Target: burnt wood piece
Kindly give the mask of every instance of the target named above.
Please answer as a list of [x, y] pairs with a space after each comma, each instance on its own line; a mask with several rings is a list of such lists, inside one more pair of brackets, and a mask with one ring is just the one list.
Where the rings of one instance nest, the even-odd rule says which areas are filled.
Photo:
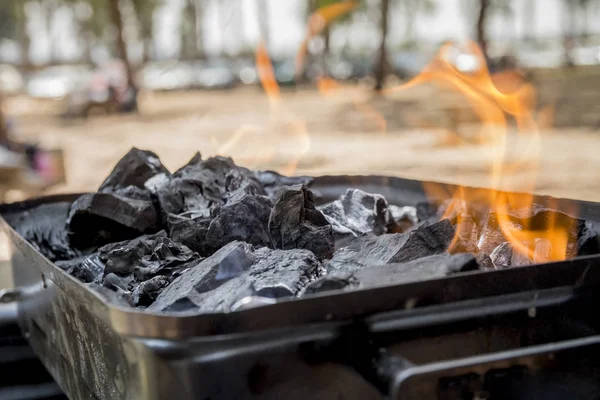
[[39, 252], [51, 261], [68, 260], [78, 256], [81, 252], [72, 248], [69, 242], [68, 233], [65, 226], [69, 211], [70, 203], [66, 202], [56, 202], [58, 203], [44, 204], [20, 213], [8, 214], [3, 216], [11, 226]]
[[387, 233], [405, 233], [413, 229], [419, 223], [417, 207], [407, 206], [401, 207], [393, 205], [388, 205], [388, 220]]
[[302, 185], [309, 186], [314, 180], [312, 177], [304, 176], [287, 177], [273, 171], [254, 171], [254, 175], [262, 185], [267, 196], [273, 199], [279, 190], [284, 186]]
[[193, 212], [195, 216], [209, 217], [214, 208], [239, 200], [246, 195], [264, 195], [265, 193], [261, 184], [248, 169], [238, 167], [230, 158], [214, 157], [203, 161], [198, 152], [186, 165], [177, 171], [168, 179], [160, 184], [153, 186], [162, 211], [165, 215], [170, 214], [176, 215], [187, 212]]
[[308, 285], [304, 294], [315, 293], [331, 290], [338, 290], [343, 289], [347, 290], [367, 288], [422, 280], [443, 277], [453, 273], [478, 269], [478, 264], [473, 255], [465, 253], [451, 255], [447, 253], [443, 253], [420, 258], [415, 260], [403, 263], [393, 263], [384, 265], [369, 267], [354, 271], [344, 270], [337, 270], [323, 278]]
[[282, 187], [277, 194], [269, 220], [269, 230], [273, 247], [284, 250], [293, 249], [306, 249], [313, 252], [320, 259], [327, 259], [332, 257], [334, 249], [334, 240], [333, 229], [323, 214], [315, 208], [313, 193], [303, 185]]
[[85, 283], [101, 283], [104, 275], [104, 263], [99, 258], [97, 254], [93, 254], [91, 255], [78, 257], [67, 261], [60, 261], [56, 262], [57, 266], [78, 279]]
[[126, 197], [118, 192], [112, 193], [103, 193], [85, 194], [79, 197], [71, 206], [66, 223], [69, 234], [70, 242], [75, 248], [87, 248], [101, 245], [112, 242], [135, 238], [139, 235], [156, 232], [159, 226], [156, 209], [151, 199], [142, 199], [142, 192], [125, 189], [124, 194], [129, 195], [135, 192], [137, 198]]
[[201, 312], [216, 312], [227, 311], [237, 301], [249, 295], [277, 298], [298, 295], [304, 287], [322, 275], [324, 270], [319, 261], [309, 250], [273, 250], [265, 247], [255, 250], [249, 244], [241, 242], [232, 242], [198, 265], [185, 272], [163, 291], [149, 309], [159, 311], [176, 311], [193, 310]]
[[331, 225], [335, 235], [337, 245], [340, 239], [357, 237], [362, 234], [371, 232], [377, 235], [386, 233], [389, 222], [388, 203], [386, 199], [381, 195], [368, 193], [358, 189], [349, 189], [337, 200], [318, 208], [325, 216], [327, 220]]
[[333, 258], [327, 263], [327, 267], [330, 272], [337, 270], [352, 272], [365, 267], [396, 263], [405, 263], [419, 258], [442, 253], [446, 251], [453, 238], [455, 231], [449, 220], [444, 220], [434, 223], [426, 223], [409, 233], [403, 234], [387, 234], [379, 236], [367, 234], [353, 240], [348, 247], [336, 251]]
[[154, 302], [163, 289], [169, 285], [170, 281], [165, 277], [159, 275], [152, 278], [137, 285], [131, 293], [130, 299], [132, 306], [148, 306]]
[[99, 191], [122, 189], [128, 186], [134, 186], [139, 188], [143, 188], [146, 181], [157, 174], [169, 172], [162, 164], [158, 156], [154, 153], [150, 151], [138, 149], [134, 147], [118, 162], [112, 171], [99, 188]]
[[[508, 222], [512, 229], [521, 230], [525, 229], [537, 231], [545, 231], [551, 222], [556, 227], [563, 229], [568, 229], [568, 243], [566, 255], [568, 259], [579, 255], [592, 254], [596, 254], [599, 250], [597, 230], [594, 224], [559, 211], [549, 209], [539, 205], [534, 204], [531, 208], [516, 210], [511, 210], [508, 215]], [[496, 212], [490, 212], [479, 239], [479, 249], [485, 253], [490, 254], [501, 244], [508, 241], [500, 227], [498, 215]]]

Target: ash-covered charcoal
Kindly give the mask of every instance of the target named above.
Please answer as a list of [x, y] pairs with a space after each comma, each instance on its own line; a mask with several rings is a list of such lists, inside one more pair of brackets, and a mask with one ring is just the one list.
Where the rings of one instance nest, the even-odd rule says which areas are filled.
[[[590, 223], [583, 220], [555, 210], [548, 209], [542, 206], [534, 204], [531, 208], [516, 210], [511, 210], [508, 216], [507, 224], [510, 224], [509, 228], [515, 230], [522, 230], [526, 226], [528, 230], [537, 231], [543, 231], [549, 226], [554, 226], [564, 229], [569, 228], [566, 257], [571, 258], [581, 254], [595, 254], [599, 249], [597, 236], [595, 231]], [[486, 222], [482, 230], [478, 243], [479, 249], [485, 253], [490, 254], [501, 244], [508, 241], [500, 227], [498, 214], [494, 212], [490, 212]], [[535, 244], [530, 242], [529, 247]]]
[[404, 263], [394, 263], [364, 268], [357, 271], [339, 270], [309, 285], [305, 290], [305, 294], [314, 293], [331, 290], [349, 289], [358, 289], [403, 283], [443, 277], [453, 273], [476, 270], [479, 266], [473, 255], [464, 253], [452, 255], [445, 253], [428, 256]]
[[68, 235], [65, 225], [70, 207], [70, 203], [66, 202], [59, 202], [50, 204], [44, 204], [23, 212], [11, 214], [7, 214], [3, 216], [10, 225], [39, 252], [51, 261], [68, 260], [78, 256], [80, 252], [70, 246]]
[[314, 180], [312, 177], [304, 176], [287, 177], [273, 171], [254, 171], [254, 175], [262, 185], [267, 195], [272, 199], [273, 199], [279, 190], [284, 186], [302, 185], [309, 186]]
[[320, 259], [328, 259], [333, 255], [334, 245], [334, 237], [332, 227], [323, 214], [315, 208], [313, 194], [303, 185], [282, 187], [277, 194], [269, 220], [269, 230], [273, 246], [278, 249], [306, 249], [311, 251]]
[[[131, 239], [143, 234], [157, 232], [159, 225], [156, 208], [150, 198], [129, 198], [116, 193], [99, 193], [81, 195], [71, 206], [66, 223], [69, 233], [70, 243], [76, 248], [87, 248], [117, 241]], [[141, 197], [143, 192], [135, 190], [127, 193], [135, 193]]]
[[350, 237], [354, 237], [371, 232], [377, 235], [386, 233], [389, 222], [388, 206], [388, 202], [382, 195], [367, 193], [358, 189], [349, 189], [337, 200], [318, 208], [325, 216], [331, 225], [336, 237], [336, 241]]
[[342, 270], [350, 272], [369, 266], [375, 266], [393, 263], [405, 263], [419, 258], [442, 253], [446, 251], [453, 238], [455, 231], [451, 223], [447, 219], [432, 224], [426, 223], [407, 234], [388, 234], [377, 236], [370, 234], [364, 235], [353, 240], [349, 246], [337, 251], [327, 265], [328, 271]]
[[255, 251], [250, 245], [240, 242], [232, 242], [195, 267], [187, 271], [173, 282], [156, 300], [151, 306], [151, 310], [172, 311], [182, 311], [191, 308], [201, 312], [210, 312], [229, 311], [229, 307], [242, 298], [249, 295], [256, 295], [275, 298], [297, 295], [308, 284], [322, 275], [324, 270], [315, 255], [306, 250], [274, 250], [267, 248], [261, 248]]
[[170, 172], [162, 165], [158, 156], [154, 152], [132, 148], [116, 165], [113, 170], [101, 185], [99, 191], [103, 191], [108, 190], [112, 191], [130, 186], [134, 186], [139, 188], [143, 188], [146, 181], [157, 174]]
[[389, 215], [388, 220], [387, 233], [404, 233], [409, 231], [419, 224], [418, 212], [416, 207], [408, 206], [401, 207], [393, 205], [388, 205], [388, 211]]
[[162, 276], [156, 276], [137, 285], [131, 293], [131, 303], [135, 306], [148, 306], [154, 302], [163, 289], [169, 285], [170, 281], [166, 277]]
[[246, 195], [264, 195], [265, 193], [261, 184], [249, 170], [237, 166], [230, 158], [218, 157], [213, 157], [203, 161], [198, 152], [189, 163], [174, 173], [168, 181], [156, 188], [156, 194], [162, 210], [165, 214], [173, 214], [177, 215], [185, 212], [192, 211], [198, 215], [208, 218], [213, 208], [241, 199]]

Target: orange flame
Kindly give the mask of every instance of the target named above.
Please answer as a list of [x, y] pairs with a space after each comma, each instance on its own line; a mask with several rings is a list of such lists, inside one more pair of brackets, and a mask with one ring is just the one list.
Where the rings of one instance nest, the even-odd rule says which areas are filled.
[[[418, 75], [410, 81], [400, 86], [384, 90], [385, 95], [429, 82], [434, 83], [463, 95], [481, 122], [477, 143], [487, 144], [491, 152], [491, 190], [480, 190], [460, 188], [450, 194], [452, 201], [447, 207], [442, 218], [452, 217], [456, 218], [456, 233], [448, 251], [459, 251], [460, 245], [477, 236], [476, 227], [465, 208], [470, 204], [485, 204], [495, 213], [503, 239], [512, 245], [513, 253], [526, 258], [529, 263], [563, 260], [574, 255], [572, 250], [573, 218], [560, 218], [558, 213], [551, 213], [546, 220], [534, 223], [532, 218], [514, 216], [533, 207], [533, 195], [502, 192], [510, 178], [521, 183], [520, 188], [529, 193], [534, 192], [541, 145], [539, 126], [547, 127], [551, 123], [552, 109], [543, 110], [535, 117], [536, 100], [534, 87], [514, 71], [493, 75], [489, 73], [483, 55], [475, 43], [470, 43], [466, 50], [477, 59], [479, 68], [469, 73], [458, 71], [449, 58], [451, 44], [445, 44], [432, 62]], [[441, 199], [449, 195], [443, 186], [430, 184], [425, 189], [429, 197]], [[516, 132], [509, 125], [509, 120], [515, 120]], [[478, 248], [469, 251], [477, 252]]]
[[259, 43], [256, 52], [256, 64], [259, 80], [272, 105], [277, 104], [280, 100], [280, 90], [276, 78], [273, 66], [265, 45], [263, 43]]
[[304, 67], [305, 57], [308, 48], [308, 44], [311, 38], [317, 35], [324, 30], [326, 26], [339, 17], [353, 10], [358, 4], [356, 1], [341, 1], [320, 8], [310, 15], [308, 23], [307, 34], [301, 45], [296, 58], [296, 77], [300, 76]]

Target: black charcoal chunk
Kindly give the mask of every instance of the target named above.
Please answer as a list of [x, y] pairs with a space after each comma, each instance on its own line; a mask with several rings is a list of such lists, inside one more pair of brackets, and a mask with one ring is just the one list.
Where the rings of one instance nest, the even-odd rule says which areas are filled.
[[364, 235], [353, 240], [349, 246], [337, 251], [327, 265], [328, 271], [340, 270], [355, 271], [368, 266], [375, 266], [393, 263], [405, 263], [419, 258], [443, 253], [447, 250], [455, 233], [453, 226], [447, 219], [434, 223], [426, 223], [407, 234], [388, 234], [377, 236], [370, 234]]
[[274, 198], [277, 192], [284, 186], [302, 185], [309, 186], [314, 180], [312, 177], [304, 176], [287, 177], [273, 171], [255, 171], [254, 175], [262, 185], [266, 193], [270, 198]]
[[98, 252], [100, 258], [106, 265], [106, 274], [114, 273], [118, 275], [127, 275], [133, 273], [136, 264], [142, 257], [151, 253], [160, 239], [167, 237], [164, 230], [152, 235], [144, 235], [131, 240], [108, 244], [100, 248]]
[[132, 275], [122, 276], [117, 275], [114, 273], [109, 273], [103, 278], [102, 285], [107, 288], [117, 291], [129, 292], [131, 286], [134, 280]]
[[269, 230], [273, 246], [278, 249], [306, 249], [311, 251], [320, 259], [332, 258], [334, 247], [334, 237], [332, 227], [323, 214], [315, 208], [313, 195], [304, 185], [282, 187], [277, 194], [269, 220]]
[[229, 158], [213, 157], [203, 161], [198, 153], [188, 164], [173, 174], [167, 183], [160, 185], [156, 188], [156, 194], [162, 210], [165, 214], [179, 214], [190, 211], [195, 212], [197, 216], [209, 217], [212, 209], [230, 202], [239, 200], [246, 195], [265, 195], [262, 186], [249, 170], [239, 167]]
[[319, 261], [309, 250], [274, 250], [265, 247], [254, 251], [251, 245], [240, 242], [232, 242], [198, 265], [186, 272], [165, 289], [149, 309], [161, 311], [181, 311], [187, 308], [202, 312], [227, 312], [234, 303], [247, 296], [253, 295], [276, 298], [298, 295], [305, 286], [322, 275], [324, 270]]
[[246, 195], [240, 200], [224, 206], [217, 209], [213, 212], [214, 216], [206, 232], [205, 243], [211, 254], [215, 251], [227, 244], [234, 241], [242, 241], [257, 246], [266, 246], [270, 245], [270, 241], [268, 225], [272, 206], [271, 200], [264, 196], [260, 196]]
[[183, 244], [195, 251], [204, 256], [210, 255], [210, 251], [206, 243], [206, 235], [211, 222], [210, 218], [199, 217], [191, 218], [186, 216], [169, 214], [167, 224], [169, 228], [169, 236], [175, 241]]
[[183, 305], [187, 304], [193, 307], [197, 306], [194, 300], [202, 293], [215, 289], [229, 280], [238, 276], [247, 271], [256, 260], [252, 246], [242, 242], [232, 242], [227, 245], [208, 258], [204, 260], [196, 266], [186, 271], [172, 282], [158, 297], [149, 309], [160, 311], [180, 311]]
[[478, 264], [481, 270], [491, 270], [495, 269], [495, 267], [492, 260], [490, 256], [482, 252], [480, 252], [475, 255]]
[[387, 229], [388, 233], [404, 233], [409, 231], [416, 227], [419, 222], [417, 215], [417, 208], [410, 206], [401, 207], [393, 205], [388, 205], [388, 211], [389, 215], [388, 220], [388, 225]]
[[101, 284], [104, 273], [104, 263], [100, 259], [97, 254], [94, 254], [84, 259], [81, 263], [73, 265], [73, 268], [68, 272], [73, 276], [85, 283], [94, 283]]
[[165, 288], [169, 285], [170, 281], [166, 277], [162, 276], [156, 276], [137, 285], [131, 294], [131, 303], [135, 306], [148, 306], [153, 303], [161, 292]]
[[453, 273], [476, 270], [478, 269], [478, 264], [473, 255], [464, 253], [452, 255], [446, 253], [433, 255], [402, 263], [394, 263], [360, 269], [355, 271], [339, 270], [309, 285], [305, 290], [305, 294], [333, 290], [346, 289], [344, 290], [359, 289], [390, 285], [443, 277]]
[[116, 165], [112, 171], [100, 187], [99, 191], [104, 191], [107, 189], [114, 190], [132, 186], [143, 188], [146, 181], [150, 178], [160, 173], [168, 173], [168, 171], [162, 164], [158, 156], [154, 152], [132, 148]]
[[579, 224], [579, 228], [577, 244], [577, 255], [591, 255], [600, 253], [600, 223], [593, 221], [586, 221], [582, 224]]
[[358, 189], [349, 189], [337, 200], [318, 208], [325, 216], [332, 227], [337, 241], [345, 238], [358, 236], [362, 234], [371, 232], [377, 235], [386, 233], [389, 222], [388, 203], [386, 199], [381, 195], [368, 193]]
[[131, 307], [130, 297], [130, 293], [120, 290], [116, 290], [109, 288], [97, 283], [90, 283], [86, 286], [90, 289], [100, 294], [104, 299], [107, 303], [126, 308], [127, 307]]
[[39, 252], [51, 261], [66, 260], [76, 257], [81, 253], [78, 250], [72, 249], [69, 240], [67, 231], [65, 226], [70, 206], [69, 202], [59, 202], [50, 204], [44, 204], [23, 212], [2, 215], [11, 226]]
[[70, 241], [75, 247], [86, 248], [123, 240], [134, 238], [142, 234], [156, 232], [158, 227], [157, 212], [151, 200], [134, 199], [121, 196], [115, 193], [96, 193], [81, 195], [71, 206], [67, 220], [67, 226], [69, 233]]

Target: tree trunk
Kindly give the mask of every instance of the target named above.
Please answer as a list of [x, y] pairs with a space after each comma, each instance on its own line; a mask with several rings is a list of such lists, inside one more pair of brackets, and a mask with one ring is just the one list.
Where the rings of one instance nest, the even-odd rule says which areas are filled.
[[19, 27], [20, 31], [19, 35], [20, 37], [21, 65], [24, 70], [27, 71], [31, 68], [30, 54], [30, 50], [31, 40], [27, 27], [27, 17], [24, 9], [27, 3], [25, 0], [19, 9]]
[[123, 21], [120, 6], [120, 0], [109, 0], [109, 4], [112, 21], [116, 29], [116, 41], [115, 45], [118, 57], [124, 64], [126, 71], [128, 83], [131, 86], [135, 88], [134, 76], [132, 68], [128, 58], [127, 47], [123, 34]]
[[476, 30], [476, 40], [487, 62], [488, 60], [488, 54], [487, 52], [488, 48], [487, 44], [486, 27], [486, 23], [488, 11], [489, 10], [490, 0], [480, 0], [480, 7], [477, 21]]
[[195, 41], [195, 48], [196, 50], [195, 55], [197, 58], [204, 59], [205, 58], [204, 39], [204, 0], [188, 0], [193, 4], [191, 5], [193, 16], [193, 29]]
[[269, 35], [268, 10], [266, 0], [257, 0], [257, 8], [259, 23], [260, 32], [262, 40], [266, 49], [269, 50]]
[[564, 9], [562, 14], [564, 19], [563, 20], [563, 27], [564, 31], [563, 42], [564, 58], [565, 66], [570, 67], [574, 66], [573, 53], [574, 41], [575, 35], [576, 15], [574, 9], [574, 4], [569, 1], [563, 1], [563, 5]]
[[182, 18], [181, 35], [181, 57], [186, 60], [192, 60], [197, 58], [199, 53], [198, 39], [197, 14], [197, 4], [195, 0], [187, 0], [184, 9], [184, 14]]
[[376, 81], [375, 86], [375, 90], [381, 90], [383, 87], [384, 80], [386, 72], [387, 60], [387, 50], [386, 50], [388, 31], [388, 22], [389, 0], [381, 0], [381, 39], [379, 53], [379, 58], [377, 67], [375, 73], [375, 77]]

